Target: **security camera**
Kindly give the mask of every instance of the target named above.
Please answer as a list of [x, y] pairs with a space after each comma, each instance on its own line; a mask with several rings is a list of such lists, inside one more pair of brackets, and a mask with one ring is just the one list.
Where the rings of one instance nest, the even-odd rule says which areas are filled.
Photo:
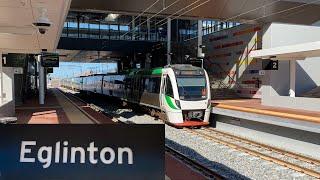
[[45, 34], [50, 26], [51, 26], [51, 22], [49, 20], [47, 16], [47, 9], [44, 8], [40, 8], [39, 10], [40, 16], [37, 20], [37, 21], [32, 24], [37, 28], [38, 28], [38, 30], [40, 34]]
[[37, 22], [32, 24], [37, 27], [40, 34], [45, 34], [48, 29], [51, 25], [52, 24], [40, 22]]

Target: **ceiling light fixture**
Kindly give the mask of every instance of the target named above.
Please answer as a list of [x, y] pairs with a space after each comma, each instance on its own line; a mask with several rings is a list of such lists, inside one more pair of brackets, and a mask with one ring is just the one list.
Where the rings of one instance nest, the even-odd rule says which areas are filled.
[[110, 15], [109, 13], [107, 17], [105, 17], [106, 22], [107, 21], [115, 21], [119, 16], [119, 14], [115, 14], [111, 13]]

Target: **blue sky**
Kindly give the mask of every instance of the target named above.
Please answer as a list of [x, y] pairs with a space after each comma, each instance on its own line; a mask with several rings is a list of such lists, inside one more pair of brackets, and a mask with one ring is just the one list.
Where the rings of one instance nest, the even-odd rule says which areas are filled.
[[96, 73], [100, 73], [115, 72], [117, 65], [116, 63], [89, 63], [69, 62], [61, 62], [60, 61], [59, 66], [60, 67], [54, 68], [53, 72], [50, 76], [54, 78], [64, 78], [78, 76], [82, 73], [92, 71], [90, 72]]

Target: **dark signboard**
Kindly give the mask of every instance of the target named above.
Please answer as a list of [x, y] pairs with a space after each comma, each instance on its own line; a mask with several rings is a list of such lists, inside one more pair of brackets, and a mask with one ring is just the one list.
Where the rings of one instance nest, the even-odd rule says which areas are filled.
[[41, 65], [44, 67], [59, 67], [59, 54], [55, 53], [51, 53], [43, 52], [41, 55]]
[[4, 54], [3, 57], [2, 62], [4, 67], [24, 67], [25, 64], [27, 59], [27, 55], [26, 54], [10, 53], [8, 54]]
[[164, 179], [164, 125], [107, 125], [0, 125], [0, 179]]
[[263, 70], [278, 70], [279, 66], [278, 68], [279, 65], [278, 60], [271, 60], [267, 59], [269, 60], [263, 60], [262, 62]]
[[187, 63], [197, 67], [201, 67], [202, 69], [203, 63], [203, 59], [199, 58], [189, 58], [187, 62]]
[[47, 73], [53, 73], [53, 69], [54, 68], [51, 67], [47, 68]]

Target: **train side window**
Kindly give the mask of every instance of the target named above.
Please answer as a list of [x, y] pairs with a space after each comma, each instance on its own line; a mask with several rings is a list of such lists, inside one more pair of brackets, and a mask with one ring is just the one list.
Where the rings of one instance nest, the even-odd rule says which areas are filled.
[[156, 77], [155, 80], [155, 93], [159, 94], [160, 92], [161, 78], [160, 77]]
[[165, 94], [173, 98], [173, 90], [170, 78], [168, 76], [166, 80], [167, 82], [166, 83], [166, 87]]
[[148, 86], [149, 88], [149, 78], [145, 78], [144, 89], [145, 91], [150, 92]]

